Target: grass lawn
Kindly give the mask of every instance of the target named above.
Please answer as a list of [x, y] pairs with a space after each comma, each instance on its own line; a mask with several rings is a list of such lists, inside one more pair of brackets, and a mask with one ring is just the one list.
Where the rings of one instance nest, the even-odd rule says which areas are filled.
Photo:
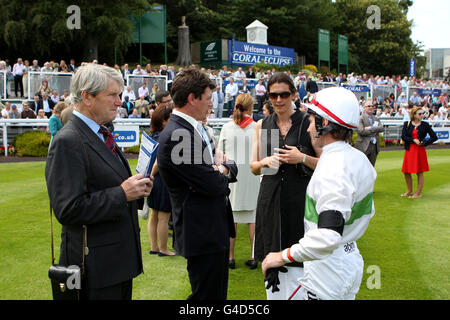
[[[399, 194], [406, 191], [401, 168], [403, 156], [403, 151], [381, 151], [376, 166], [378, 174], [374, 193], [376, 213], [364, 237], [357, 242], [365, 261], [365, 273], [357, 299], [366, 300], [380, 299], [384, 300], [407, 299], [450, 299], [449, 271], [447, 265], [450, 260], [449, 245], [450, 173], [450, 149], [427, 150], [431, 171], [425, 174], [424, 196], [420, 199], [402, 199]], [[0, 163], [0, 299], [52, 299], [47, 274], [51, 261], [50, 240], [49, 207], [44, 175], [45, 162]], [[134, 280], [133, 299], [170, 300], [184, 300], [190, 292], [185, 259], [181, 257], [160, 257], [147, 254], [150, 249], [146, 221], [140, 219], [144, 267], [144, 273]], [[228, 298], [232, 300], [264, 300], [265, 296], [261, 269], [249, 270], [244, 264], [250, 253], [247, 225], [239, 225], [235, 252], [237, 268], [230, 271]], [[56, 251], [58, 257], [60, 227], [55, 219]], [[136, 160], [130, 160], [131, 168], [136, 167]], [[380, 285], [373, 289], [374, 282]]]

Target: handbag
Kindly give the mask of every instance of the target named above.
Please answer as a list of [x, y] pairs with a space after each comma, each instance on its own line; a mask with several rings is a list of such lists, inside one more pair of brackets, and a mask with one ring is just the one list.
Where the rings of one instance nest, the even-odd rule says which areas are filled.
[[[302, 113], [302, 118], [299, 130], [298, 137], [297, 147], [300, 151], [301, 152], [307, 155], [314, 157], [316, 156], [314, 149], [313, 149], [308, 146], [306, 146], [302, 145], [301, 141], [301, 137], [304, 121], [307, 116], [305, 113]], [[295, 165], [298, 173], [302, 176], [307, 177], [311, 177], [315, 171], [301, 163]]]
[[49, 269], [48, 273], [51, 283], [53, 300], [80, 300], [81, 296], [80, 296], [82, 281], [84, 281], [85, 274], [84, 261], [89, 249], [86, 247], [87, 239], [87, 227], [83, 224], [82, 251], [82, 261], [81, 266], [73, 265], [69, 266], [59, 265], [55, 265], [54, 247], [53, 224], [52, 214], [53, 216], [51, 205], [50, 207], [51, 233], [51, 241], [52, 263], [51, 267]]

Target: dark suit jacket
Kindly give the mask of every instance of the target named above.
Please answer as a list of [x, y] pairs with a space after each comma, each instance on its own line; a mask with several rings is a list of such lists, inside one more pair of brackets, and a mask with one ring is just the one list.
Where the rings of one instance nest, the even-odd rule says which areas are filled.
[[89, 127], [77, 115], [72, 115], [69, 121], [58, 133], [53, 139], [47, 160], [45, 173], [50, 201], [56, 217], [62, 226], [60, 264], [69, 265], [81, 265], [82, 249], [82, 226], [87, 224], [87, 246], [90, 252], [86, 257], [85, 263], [88, 288], [102, 288], [120, 283], [133, 278], [142, 272], [142, 262], [140, 242], [140, 232], [137, 214], [137, 201], [127, 202], [125, 194], [120, 184], [132, 175], [126, 159], [118, 147], [118, 152], [122, 161], [118, 159]]
[[[438, 140], [436, 135], [429, 123], [422, 121], [420, 125], [417, 128], [418, 140], [423, 143], [424, 147], [431, 144]], [[411, 144], [414, 143], [412, 136], [412, 132], [414, 131], [414, 126], [411, 121], [405, 121], [403, 126], [402, 133], [402, 140], [405, 142], [404, 146], [405, 150], [409, 150]], [[430, 137], [429, 140], [424, 141], [427, 135], [428, 133]]]
[[[50, 98], [49, 96], [48, 100], [49, 106], [52, 111], [53, 109], [55, 105], [55, 104]], [[43, 100], [44, 99], [40, 99], [39, 102], [39, 109], [44, 109]], [[33, 103], [33, 109], [34, 107], [34, 101]]]
[[316, 82], [312, 80], [311, 80], [307, 82], [306, 87], [306, 91], [307, 91], [311, 93], [315, 93], [319, 91], [318, 88], [318, 87]]
[[130, 106], [130, 107], [128, 110], [127, 103], [125, 100], [122, 104], [122, 107], [126, 110], [128, 115], [130, 115], [131, 114], [134, 107], [134, 103], [130, 101], [129, 100]]
[[190, 124], [184, 119], [176, 115], [172, 114], [168, 123], [160, 135], [157, 155], [159, 171], [163, 180], [166, 185], [170, 195], [172, 206], [172, 213], [174, 229], [174, 247], [177, 253], [185, 257], [189, 257], [220, 252], [229, 249], [229, 238], [235, 236], [234, 229], [234, 224], [231, 207], [227, 197], [229, 193], [228, 183], [237, 181], [237, 165], [232, 161], [228, 161], [226, 165], [230, 170], [231, 174], [230, 180], [225, 176], [214, 170], [209, 162], [201, 156], [208, 153], [206, 144]]
[[43, 108], [42, 104], [38, 102], [37, 105], [37, 107], [35, 102], [34, 100], [30, 102], [29, 103], [30, 109], [34, 111], [37, 116], [38, 110]]

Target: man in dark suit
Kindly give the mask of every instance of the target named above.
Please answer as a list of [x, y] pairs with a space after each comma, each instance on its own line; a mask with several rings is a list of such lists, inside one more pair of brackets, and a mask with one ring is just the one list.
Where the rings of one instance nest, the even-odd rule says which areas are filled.
[[43, 91], [42, 95], [42, 99], [39, 100], [39, 105], [38, 109], [44, 109], [45, 114], [49, 119], [52, 115], [52, 111], [55, 105], [55, 103], [49, 98], [47, 93]]
[[30, 109], [34, 111], [36, 115], [37, 115], [40, 108], [42, 108], [39, 102], [39, 100], [40, 100], [38, 95], [35, 95], [33, 98], [33, 102], [30, 103]]
[[140, 174], [132, 176], [127, 160], [115, 143], [110, 131], [104, 125], [115, 119], [117, 108], [121, 103], [119, 95], [123, 87], [123, 78], [114, 69], [96, 64], [89, 64], [79, 68], [72, 79], [70, 100], [75, 106], [69, 122], [60, 130], [53, 140], [48, 155], [45, 173], [50, 203], [58, 220], [62, 225], [60, 264], [81, 266], [83, 226], [87, 226], [87, 254], [85, 260], [86, 280], [82, 285], [81, 297], [88, 300], [105, 299], [132, 299], [132, 279], [141, 273], [143, 268], [142, 263], [139, 226], [137, 214], [138, 206], [143, 204], [142, 197], [150, 195], [153, 180]]
[[129, 100], [129, 96], [125, 96], [125, 100], [122, 104], [122, 108], [124, 108], [127, 112], [127, 116], [131, 114], [134, 107], [134, 103]]
[[187, 266], [192, 292], [188, 299], [197, 300], [225, 300], [227, 296], [229, 237], [235, 237], [234, 224], [231, 208], [227, 197], [229, 193], [228, 183], [236, 181], [237, 167], [234, 161], [227, 160], [223, 154], [212, 145], [201, 123], [212, 106], [212, 90], [216, 87], [208, 76], [196, 69], [188, 69], [178, 74], [174, 79], [171, 94], [176, 108], [173, 112], [167, 125], [160, 135], [157, 155], [159, 170], [171, 197], [174, 234], [174, 249], [187, 259]]
[[313, 80], [312, 76], [308, 76], [308, 79], [306, 85], [306, 90], [308, 93], [313, 94], [319, 91], [318, 88], [316, 81]]
[[380, 121], [374, 114], [374, 105], [372, 100], [368, 100], [364, 106], [364, 111], [360, 117], [359, 124], [357, 130], [358, 135], [355, 144], [355, 148], [361, 151], [366, 155], [373, 166], [375, 166], [376, 159], [378, 154], [380, 150], [379, 133], [383, 132], [384, 128]]

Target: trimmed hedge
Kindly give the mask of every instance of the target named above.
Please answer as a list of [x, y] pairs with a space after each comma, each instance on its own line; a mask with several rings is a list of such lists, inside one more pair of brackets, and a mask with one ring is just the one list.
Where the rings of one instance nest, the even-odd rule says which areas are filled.
[[36, 131], [28, 131], [22, 134], [18, 135], [14, 138], [13, 145], [15, 148], [17, 156], [47, 157], [50, 140], [50, 136], [46, 133], [42, 131], [34, 130]]

